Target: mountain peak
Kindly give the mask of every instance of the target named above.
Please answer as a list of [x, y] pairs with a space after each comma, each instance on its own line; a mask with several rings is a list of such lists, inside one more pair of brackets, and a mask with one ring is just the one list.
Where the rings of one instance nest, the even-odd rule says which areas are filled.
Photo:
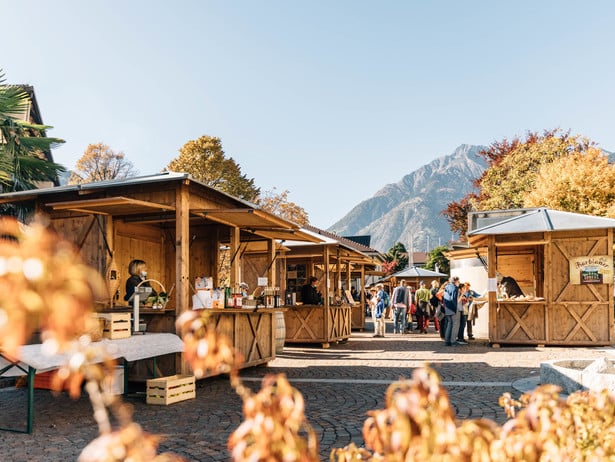
[[434, 247], [445, 244], [456, 237], [451, 234], [448, 223], [441, 213], [449, 203], [460, 199], [473, 190], [472, 182], [481, 175], [486, 167], [486, 162], [478, 153], [486, 147], [461, 143], [451, 154], [438, 158], [412, 172], [405, 175], [396, 183], [385, 185], [370, 198], [361, 202], [327, 230], [340, 235], [372, 235], [372, 248], [385, 252], [397, 242], [401, 242], [411, 251], [428, 251]]

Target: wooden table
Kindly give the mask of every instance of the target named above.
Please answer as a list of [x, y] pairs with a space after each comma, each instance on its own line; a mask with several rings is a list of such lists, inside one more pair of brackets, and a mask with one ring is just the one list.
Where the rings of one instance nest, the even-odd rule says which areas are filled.
[[[13, 377], [28, 375], [28, 384], [27, 425], [25, 430], [6, 428], [0, 428], [0, 430], [6, 430], [31, 433], [33, 426], [34, 375], [38, 372], [44, 372], [57, 369], [67, 362], [68, 355], [64, 354], [56, 355], [46, 355], [42, 353], [41, 344], [22, 345], [18, 359], [9, 358], [0, 352], [0, 376]], [[112, 340], [106, 339], [98, 342], [92, 344], [104, 348], [106, 356], [112, 359], [124, 358], [124, 367], [126, 367], [126, 362], [152, 358], [164, 355], [183, 351], [183, 342], [177, 335], [168, 333], [134, 335], [128, 338]], [[124, 373], [125, 381], [128, 374]], [[124, 390], [128, 390], [125, 385]]]

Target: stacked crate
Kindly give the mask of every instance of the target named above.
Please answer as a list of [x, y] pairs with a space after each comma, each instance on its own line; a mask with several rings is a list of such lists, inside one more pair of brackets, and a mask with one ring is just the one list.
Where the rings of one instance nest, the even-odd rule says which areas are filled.
[[167, 405], [188, 399], [192, 399], [196, 397], [195, 388], [195, 377], [192, 375], [175, 375], [147, 380], [146, 400], [147, 404], [154, 404]]
[[109, 339], [119, 339], [131, 337], [131, 313], [98, 313], [98, 316], [104, 319], [103, 337]]

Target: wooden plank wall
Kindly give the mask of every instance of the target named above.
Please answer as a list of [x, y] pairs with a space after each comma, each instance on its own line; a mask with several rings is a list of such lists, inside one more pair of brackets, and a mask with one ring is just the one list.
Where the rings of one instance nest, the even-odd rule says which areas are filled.
[[570, 258], [597, 255], [612, 255], [612, 240], [607, 229], [599, 230], [586, 230], [575, 232], [559, 233], [552, 238], [552, 267], [550, 284], [553, 298], [548, 335], [552, 342], [570, 345], [609, 345], [613, 343], [613, 280], [603, 284], [570, 284], [569, 264]]
[[[144, 260], [147, 264], [148, 270], [148, 279], [154, 279], [162, 283], [168, 292], [173, 281], [166, 281], [166, 269], [168, 265], [174, 263], [166, 261], [163, 249], [164, 236], [160, 227], [125, 223], [121, 221], [115, 221], [115, 259], [120, 273], [119, 277], [122, 282], [120, 286], [120, 304], [126, 304], [123, 300], [125, 293], [125, 281], [129, 278], [128, 267], [131, 260], [136, 259]], [[160, 288], [153, 282], [152, 287], [159, 292]]]
[[94, 220], [94, 216], [82, 216], [78, 217], [65, 217], [53, 219], [52, 224], [53, 229], [66, 240], [75, 244], [80, 250], [81, 257], [86, 264], [98, 270], [101, 274], [105, 274], [107, 262], [107, 254], [100, 225], [105, 230], [106, 218], [99, 217], [100, 227]]

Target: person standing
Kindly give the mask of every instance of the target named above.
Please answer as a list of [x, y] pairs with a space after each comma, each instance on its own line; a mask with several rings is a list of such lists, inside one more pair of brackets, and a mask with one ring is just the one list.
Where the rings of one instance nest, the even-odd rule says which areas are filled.
[[376, 285], [377, 291], [375, 299], [376, 299], [375, 321], [375, 333], [374, 337], [384, 337], [385, 331], [385, 304], [384, 285], [380, 283]]
[[424, 281], [420, 281], [419, 285], [419, 289], [415, 292], [415, 298], [417, 306], [416, 310], [417, 322], [417, 330], [423, 333], [427, 333], [426, 327], [427, 323], [427, 317], [429, 313], [429, 303], [431, 296], [430, 290], [426, 288]]
[[376, 287], [369, 288], [369, 294], [367, 299], [374, 328], [374, 337], [376, 337], [377, 333], [376, 329], [377, 325], [376, 324], [377, 298], [377, 291]]
[[477, 316], [477, 308], [474, 302], [474, 298], [478, 298], [482, 296], [470, 288], [472, 287], [468, 281], [464, 285], [465, 287], [464, 296], [466, 300], [467, 308], [467, 318], [466, 327], [467, 331], [468, 339], [474, 339], [473, 332], [473, 325]]
[[405, 332], [407, 311], [409, 304], [409, 291], [406, 285], [406, 281], [402, 279], [399, 284], [394, 290], [391, 299], [392, 299], [394, 320], [393, 333], [397, 333], [401, 334]]
[[443, 299], [444, 290], [448, 282], [445, 282], [440, 285], [440, 287], [436, 293], [436, 298], [438, 299], [439, 305], [436, 313], [436, 317], [440, 324], [440, 336], [442, 340], [445, 340], [446, 326], [445, 307]]
[[466, 283], [460, 285], [460, 294], [459, 327], [457, 333], [457, 343], [466, 344], [464, 334], [466, 327], [468, 316], [468, 301], [466, 295]]
[[431, 284], [430, 293], [431, 295], [429, 303], [429, 307], [430, 311], [429, 316], [433, 319], [435, 331], [438, 332], [440, 331], [440, 325], [437, 313], [440, 303], [440, 302], [436, 295], [439, 289], [439, 284], [437, 280], [432, 280]]
[[457, 334], [459, 326], [459, 319], [457, 315], [458, 309], [458, 304], [460, 300], [459, 287], [459, 278], [455, 276], [450, 278], [448, 283], [444, 289], [443, 299], [444, 303], [446, 324], [445, 341], [445, 346], [452, 346]]

